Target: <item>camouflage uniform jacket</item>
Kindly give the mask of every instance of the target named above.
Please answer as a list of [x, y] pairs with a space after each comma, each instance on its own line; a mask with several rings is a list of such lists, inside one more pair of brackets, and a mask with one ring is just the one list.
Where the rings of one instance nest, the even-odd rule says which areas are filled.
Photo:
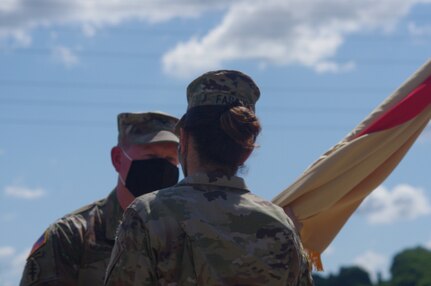
[[27, 261], [21, 281], [20, 286], [35, 285], [81, 285], [92, 286], [103, 285], [104, 276], [114, 244], [116, 231], [123, 213], [116, 196], [116, 192], [112, 191], [108, 197], [84, 207], [58, 220], [50, 226], [36, 243]]
[[187, 177], [175, 186], [145, 195], [136, 199], [126, 211], [122, 223], [119, 228], [116, 242], [107, 271], [105, 285], [131, 286], [136, 285], [297, 285], [313, 285], [308, 262], [299, 238], [290, 221], [281, 208], [250, 193], [241, 178], [207, 174], [200, 174]]

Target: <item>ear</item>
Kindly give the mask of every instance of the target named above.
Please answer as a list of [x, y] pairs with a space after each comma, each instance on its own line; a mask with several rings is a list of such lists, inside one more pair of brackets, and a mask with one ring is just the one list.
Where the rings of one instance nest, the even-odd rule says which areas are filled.
[[121, 150], [119, 146], [116, 146], [111, 149], [111, 161], [114, 168], [117, 172], [119, 172], [121, 165]]
[[254, 149], [249, 149], [251, 150], [246, 151], [240, 159], [240, 165], [243, 165], [247, 159], [248, 159], [251, 154], [253, 150]]

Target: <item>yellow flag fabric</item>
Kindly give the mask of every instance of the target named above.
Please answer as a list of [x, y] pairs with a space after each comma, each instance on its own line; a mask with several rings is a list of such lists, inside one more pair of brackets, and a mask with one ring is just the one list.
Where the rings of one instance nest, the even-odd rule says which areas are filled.
[[431, 117], [431, 59], [415, 73], [340, 142], [323, 155], [315, 162], [291, 185], [274, 198], [273, 202], [286, 209], [300, 225], [298, 229], [304, 246], [308, 251], [314, 265], [318, 270], [322, 270], [320, 255], [331, 243], [348, 219], [361, 203], [376, 187], [380, 185], [399, 163], [428, 123]]

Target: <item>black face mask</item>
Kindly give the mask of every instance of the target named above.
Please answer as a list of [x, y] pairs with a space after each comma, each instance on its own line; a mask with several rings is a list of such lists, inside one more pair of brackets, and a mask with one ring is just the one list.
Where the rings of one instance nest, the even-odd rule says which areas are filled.
[[125, 183], [126, 188], [136, 197], [148, 193], [161, 189], [169, 187], [177, 183], [179, 178], [179, 171], [177, 167], [165, 159], [155, 158], [156, 159], [138, 160], [133, 160], [129, 169]]

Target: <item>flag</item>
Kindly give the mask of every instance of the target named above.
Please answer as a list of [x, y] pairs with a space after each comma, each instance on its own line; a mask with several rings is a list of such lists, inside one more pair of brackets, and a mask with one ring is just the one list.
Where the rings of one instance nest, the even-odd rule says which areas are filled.
[[46, 230], [34, 244], [30, 252], [29, 256], [30, 256], [35, 252], [42, 246], [46, 243], [47, 239], [47, 233]]
[[401, 160], [429, 122], [431, 115], [431, 60], [429, 60], [355, 128], [341, 141], [324, 154], [308, 168], [304, 172], [296, 181], [273, 199], [274, 203], [284, 208], [300, 226], [298, 229], [304, 246], [308, 252], [314, 266], [319, 270], [323, 270], [320, 255], [330, 244], [349, 218], [367, 196], [387, 178]]

